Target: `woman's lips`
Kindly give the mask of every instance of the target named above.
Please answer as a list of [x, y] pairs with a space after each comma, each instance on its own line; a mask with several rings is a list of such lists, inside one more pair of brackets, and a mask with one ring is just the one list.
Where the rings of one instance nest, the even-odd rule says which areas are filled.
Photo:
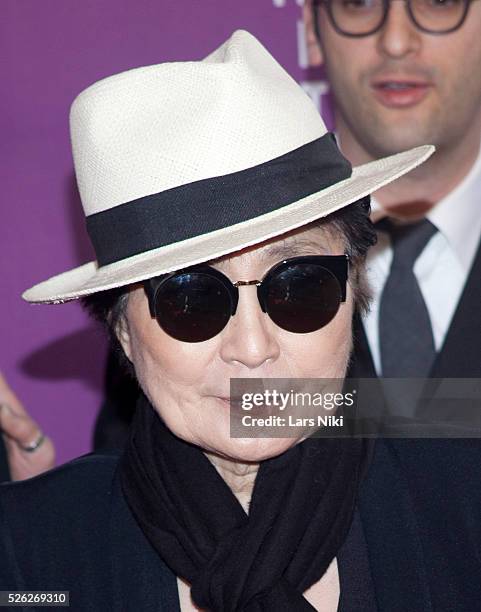
[[373, 83], [372, 86], [376, 99], [385, 106], [391, 108], [406, 108], [420, 103], [428, 94], [432, 84], [426, 82], [403, 80], [387, 80], [379, 80]]

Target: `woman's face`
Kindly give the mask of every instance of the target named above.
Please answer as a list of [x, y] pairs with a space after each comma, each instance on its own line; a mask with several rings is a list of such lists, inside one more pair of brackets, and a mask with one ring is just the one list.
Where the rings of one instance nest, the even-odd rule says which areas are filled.
[[[231, 378], [344, 378], [351, 345], [352, 293], [348, 284], [346, 302], [342, 303], [336, 316], [326, 327], [310, 333], [296, 334], [281, 329], [260, 308], [255, 285], [239, 287], [239, 301], [236, 313], [221, 333], [209, 340], [197, 343], [182, 342], [169, 336], [150, 315], [147, 297], [142, 287], [133, 289], [129, 296], [125, 321], [119, 333], [119, 338], [128, 358], [132, 361], [141, 387], [170, 430], [179, 437], [208, 451], [239, 461], [259, 461], [280, 454], [300, 440], [292, 438], [230, 438], [230, 407], [228, 401]], [[340, 240], [333, 238], [325, 229], [310, 227], [210, 263], [233, 281], [261, 279], [272, 266], [288, 257], [311, 255], [343, 255], [344, 249]]]

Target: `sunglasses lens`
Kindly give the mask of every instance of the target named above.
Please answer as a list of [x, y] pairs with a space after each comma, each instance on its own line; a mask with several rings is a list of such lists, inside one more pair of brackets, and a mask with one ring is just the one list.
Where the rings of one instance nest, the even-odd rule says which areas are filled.
[[229, 293], [226, 287], [217, 279], [204, 273], [181, 273], [167, 279], [159, 288], [156, 294], [155, 305], [156, 318], [163, 330], [174, 338], [186, 342], [202, 342], [215, 336], [225, 327], [231, 315], [231, 302]]
[[297, 264], [281, 270], [271, 278], [267, 284], [265, 299], [266, 310], [272, 320], [279, 326], [288, 331], [296, 333], [306, 333], [315, 331], [327, 325], [335, 316], [338, 311], [342, 297], [341, 289], [338, 279], [327, 269], [317, 264]]

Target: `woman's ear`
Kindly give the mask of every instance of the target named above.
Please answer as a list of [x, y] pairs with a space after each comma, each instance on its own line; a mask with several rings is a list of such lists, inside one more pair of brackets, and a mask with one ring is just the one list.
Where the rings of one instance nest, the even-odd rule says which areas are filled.
[[312, 4], [312, 0], [305, 0], [303, 7], [303, 18], [305, 29], [305, 37], [306, 41], [309, 65], [312, 66], [319, 66], [323, 64], [323, 59], [322, 50], [317, 35], [314, 20], [314, 12]]
[[124, 312], [119, 319], [116, 325], [115, 329], [115, 333], [120, 344], [127, 358], [132, 362], [131, 337], [129, 329], [128, 321], [127, 317]]

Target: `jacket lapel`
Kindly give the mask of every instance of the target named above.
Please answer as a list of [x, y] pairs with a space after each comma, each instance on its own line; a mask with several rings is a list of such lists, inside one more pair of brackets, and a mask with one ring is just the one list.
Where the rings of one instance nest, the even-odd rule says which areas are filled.
[[430, 374], [430, 378], [477, 378], [481, 376], [481, 241], [476, 256], [444, 342], [441, 350], [434, 363]]
[[[481, 240], [474, 261], [459, 302], [442, 346], [431, 369], [430, 378], [476, 378], [481, 377]], [[366, 378], [375, 377], [376, 373], [364, 328], [359, 316], [355, 315], [353, 329], [354, 339], [354, 352], [348, 373], [349, 377]]]
[[180, 607], [176, 577], [163, 562], [149, 543], [141, 531], [127, 505], [120, 486], [119, 470], [117, 467], [113, 480], [111, 495], [111, 509], [110, 530], [113, 610], [148, 610], [154, 612], [180, 612]]
[[422, 547], [419, 537], [415, 511], [409, 493], [408, 486], [402, 474], [395, 452], [387, 440], [380, 439], [376, 443], [376, 447], [372, 465], [362, 486], [359, 507], [366, 539], [370, 565], [379, 610], [393, 612], [429, 612], [433, 610], [429, 592]]

